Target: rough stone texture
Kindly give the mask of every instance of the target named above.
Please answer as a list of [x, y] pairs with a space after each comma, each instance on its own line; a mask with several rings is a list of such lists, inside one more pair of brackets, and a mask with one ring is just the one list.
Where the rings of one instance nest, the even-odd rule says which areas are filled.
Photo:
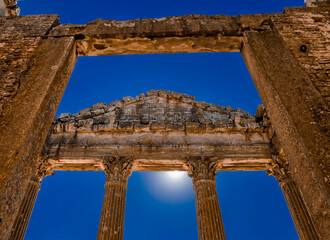
[[285, 14], [279, 15], [272, 20], [276, 29], [283, 38], [288, 47], [294, 55], [306, 72], [310, 73], [311, 80], [313, 84], [325, 99], [328, 105], [330, 104], [330, 23], [330, 7], [323, 8], [295, 8], [285, 9]]
[[53, 125], [53, 134], [66, 133], [74, 133], [111, 132], [115, 133], [126, 132], [165, 132], [178, 131], [198, 133], [208, 133], [221, 132], [229, 130], [236, 131], [245, 130], [254, 130], [262, 132], [264, 130], [263, 121], [257, 122], [256, 117], [240, 109], [236, 109], [229, 107], [224, 107], [204, 102], [197, 102], [194, 97], [185, 94], [161, 90], [151, 90], [145, 95], [140, 95], [135, 98], [131, 97], [123, 97], [121, 101], [112, 102], [107, 105], [104, 103], [95, 104], [92, 108], [84, 109], [76, 114], [65, 113], [60, 115]]
[[[316, 8], [294, 8], [286, 13], [271, 20], [257, 31], [246, 31], [243, 43], [242, 54], [268, 113], [279, 142], [288, 158], [290, 169], [297, 185], [301, 192], [316, 229], [322, 239], [328, 239], [330, 234], [328, 224], [330, 206], [329, 199], [329, 167], [327, 166], [329, 149], [329, 112], [324, 95], [322, 96], [313, 83], [313, 78], [309, 71], [317, 64], [313, 64], [307, 69], [307, 61], [298, 57], [292, 49], [300, 49], [301, 42], [284, 38], [287, 34], [282, 38], [280, 29], [292, 30], [283, 27], [301, 21], [287, 16], [297, 11], [298, 18], [303, 18], [298, 12], [306, 11], [306, 19], [316, 11], [322, 12], [328, 10]], [[314, 26], [310, 25], [306, 31], [319, 32], [319, 24], [317, 20]], [[325, 13], [321, 21], [328, 19]], [[290, 49], [291, 44], [295, 44], [296, 48]], [[316, 61], [323, 58], [322, 53]]]
[[271, 157], [273, 150], [267, 133], [269, 126], [268, 119], [263, 117], [257, 118], [242, 110], [229, 107], [223, 107], [213, 104], [195, 101], [195, 97], [180, 93], [160, 90], [150, 90], [146, 94], [141, 94], [136, 97], [123, 97], [121, 101], [116, 101], [109, 104], [102, 103], [96, 104], [91, 108], [81, 110], [78, 114], [62, 113], [53, 124], [52, 131], [48, 142], [49, 146], [47, 155], [54, 168], [60, 170], [102, 170], [101, 159], [104, 154], [112, 155], [131, 156], [135, 158], [134, 170], [182, 170], [187, 157], [203, 154], [221, 159], [223, 170], [264, 170]]
[[[157, 169], [183, 169], [183, 158], [204, 154], [218, 158], [223, 168], [238, 170], [237, 162], [245, 161], [241, 170], [246, 170], [248, 166], [255, 170], [262, 170], [269, 161], [272, 150], [269, 143], [281, 146], [288, 159], [293, 177], [321, 239], [329, 239], [329, 169], [328, 165], [329, 113], [329, 1], [312, 4], [310, 8], [287, 8], [284, 14], [275, 14], [236, 16], [205, 16], [195, 15], [157, 19], [144, 19], [120, 22], [111, 20], [99, 20], [83, 25], [59, 25], [57, 16], [0, 17], [0, 154], [0, 238], [6, 240], [32, 171], [44, 145], [44, 150], [52, 157], [53, 164], [62, 169], [75, 168], [78, 156], [84, 156], [84, 160], [91, 160], [89, 166], [85, 168], [80, 165], [78, 169], [99, 170], [101, 163], [96, 161], [102, 152], [119, 154], [138, 153], [140, 157], [134, 164], [138, 170]], [[233, 109], [195, 102], [191, 97], [175, 93], [153, 91], [135, 98], [127, 97], [111, 105], [98, 104], [75, 115], [64, 114], [54, 126], [54, 132], [45, 146], [45, 140], [57, 107], [78, 55], [141, 54], [160, 53], [234, 51], [241, 51], [272, 122], [272, 127], [265, 129], [269, 121], [262, 120], [263, 110], [259, 109], [255, 117]], [[162, 119], [162, 107], [154, 109], [168, 102], [172, 106], [178, 106], [185, 114], [171, 110]], [[163, 157], [171, 152], [173, 157], [163, 162], [152, 161], [145, 156], [157, 159], [158, 154]], [[144, 108], [148, 106], [156, 112], [148, 115], [144, 113]], [[70, 167], [70, 159], [75, 161]], [[181, 159], [173, 158], [175, 154]], [[85, 145], [89, 150], [84, 152]]]
[[122, 54], [139, 54], [162, 53], [197, 52], [215, 52], [224, 51], [228, 52], [240, 50], [244, 30], [256, 28], [266, 19], [271, 15], [257, 15], [243, 15], [233, 16], [217, 15], [213, 16], [197, 15], [189, 15], [185, 16], [169, 17], [158, 19], [142, 19], [126, 21], [104, 20], [98, 19], [85, 25], [61, 25], [51, 31], [51, 35], [59, 37], [66, 36], [75, 36], [77, 40], [78, 55], [88, 56]]
[[50, 29], [59, 23], [58, 16], [50, 15], [48, 16], [6, 17], [0, 17], [0, 24], [1, 64], [1, 82], [0, 93], [2, 106], [0, 120], [0, 157], [1, 161], [0, 170], [0, 239], [7, 239], [18, 210], [30, 177], [36, 166], [36, 161], [39, 157], [58, 105], [76, 60], [74, 37], [57, 39], [51, 38], [45, 39]]
[[0, 16], [15, 16], [19, 15], [20, 11], [19, 7], [17, 5], [17, 0], [0, 0]]
[[8, 14], [6, 6], [4, 2], [4, 0], [0, 0], [0, 16], [6, 16]]
[[305, 0], [305, 3], [307, 7], [314, 7], [320, 5], [321, 5], [327, 2], [329, 0]]
[[39, 16], [22, 16], [13, 18], [11, 17], [0, 17], [0, 64], [1, 68], [0, 75], [0, 117], [2, 114], [3, 104], [17, 94], [18, 89], [21, 84], [22, 79], [24, 78], [31, 66], [32, 61], [36, 53], [36, 49], [40, 44], [42, 37], [46, 36], [51, 28], [59, 24], [58, 16], [54, 15], [41, 15]]

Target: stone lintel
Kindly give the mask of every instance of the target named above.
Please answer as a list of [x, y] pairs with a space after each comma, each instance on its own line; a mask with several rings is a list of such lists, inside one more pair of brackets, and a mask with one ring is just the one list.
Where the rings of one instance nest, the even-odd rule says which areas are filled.
[[134, 162], [133, 171], [160, 171], [183, 170], [187, 170], [184, 165], [188, 158], [200, 156], [202, 151], [205, 156], [219, 159], [222, 167], [217, 169], [224, 171], [251, 171], [266, 170], [269, 163], [270, 163], [273, 151], [269, 144], [261, 145], [241, 146], [207, 146], [203, 145], [193, 146], [144, 146], [113, 146], [93, 147], [75, 146], [52, 147], [49, 152], [49, 162], [54, 170], [89, 171], [102, 171], [102, 158], [106, 155], [131, 156], [134, 158]]
[[269, 18], [275, 14], [256, 14], [254, 15], [240, 15], [236, 16], [216, 15], [212, 16], [202, 15], [191, 15], [171, 17], [144, 19], [125, 21], [106, 20], [98, 19], [84, 25], [77, 25], [65, 24], [57, 27], [50, 32], [50, 36], [58, 37], [69, 36], [76, 36], [78, 53], [81, 56], [91, 56], [110, 55], [133, 54], [167, 53], [204, 52], [236, 52], [240, 51], [242, 40], [242, 32], [247, 29], [253, 29], [259, 27], [263, 21]]
[[[60, 159], [62, 160], [49, 159], [49, 163], [51, 163], [54, 170], [67, 171], [100, 171], [104, 170], [102, 166], [102, 159]], [[217, 171], [262, 171], [267, 170], [267, 165], [270, 161], [270, 158], [258, 159], [252, 159], [220, 159], [218, 164], [222, 165], [217, 168]], [[181, 159], [162, 160], [136, 159], [133, 166], [133, 171], [186, 171], [185, 160]]]
[[102, 158], [105, 156], [131, 156], [134, 160], [133, 171], [156, 171], [187, 170], [184, 166], [187, 159], [202, 156], [216, 158], [221, 161], [222, 168], [217, 170], [230, 171], [239, 171], [237, 170], [251, 171], [266, 170], [274, 152], [266, 133], [254, 132], [250, 132], [248, 138], [245, 132], [238, 132], [232, 133], [230, 128], [227, 133], [202, 134], [181, 132], [163, 133], [116, 133], [112, 134], [108, 133], [64, 133], [51, 135], [47, 154], [54, 170], [102, 171]]

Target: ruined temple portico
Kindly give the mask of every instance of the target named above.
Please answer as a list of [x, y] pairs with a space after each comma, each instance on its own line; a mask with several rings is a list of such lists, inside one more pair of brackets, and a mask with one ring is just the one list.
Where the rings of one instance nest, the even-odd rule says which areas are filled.
[[[122, 240], [126, 185], [131, 171], [166, 171], [175, 170], [188, 171], [194, 183], [200, 239], [225, 238], [220, 208], [216, 195], [214, 181], [216, 171], [259, 171], [266, 170], [278, 180], [299, 235], [300, 239], [330, 239], [329, 222], [330, 211], [329, 184], [329, 92], [330, 56], [329, 47], [330, 37], [329, 16], [330, 6], [328, 0], [306, 0], [306, 7], [285, 8], [283, 13], [228, 16], [224, 15], [193, 15], [121, 21], [99, 19], [82, 25], [61, 24], [57, 15], [16, 16], [19, 12], [15, 0], [0, 0], [0, 236], [1, 240], [23, 238], [43, 178], [53, 170], [84, 171], [105, 171], [107, 178], [98, 238], [105, 239], [110, 235]], [[195, 53], [201, 52], [240, 52], [249, 71], [264, 105], [253, 115], [241, 110], [198, 101], [193, 97], [185, 94], [160, 90], [152, 90], [134, 97], [125, 97], [120, 101], [96, 104], [75, 114], [62, 114], [54, 121], [55, 114], [78, 57], [91, 56], [134, 54]], [[40, 159], [45, 159], [47, 171], [40, 164]], [[209, 211], [206, 203], [214, 209]], [[118, 193], [114, 199], [112, 192]]]

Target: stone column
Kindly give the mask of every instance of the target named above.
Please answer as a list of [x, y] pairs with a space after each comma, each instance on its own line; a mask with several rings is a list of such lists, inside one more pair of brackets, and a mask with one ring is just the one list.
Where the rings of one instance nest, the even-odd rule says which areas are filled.
[[128, 157], [104, 157], [103, 164], [105, 169], [106, 177], [105, 191], [101, 215], [98, 231], [97, 240], [123, 240], [124, 228], [125, 209], [126, 195], [127, 185], [127, 181], [132, 172], [132, 159]]
[[224, 229], [216, 188], [215, 177], [216, 179], [216, 167], [217, 163], [208, 159], [204, 158], [200, 158], [200, 159], [188, 161], [188, 174], [192, 179], [195, 192], [195, 196], [197, 219], [198, 228], [199, 240], [222, 240], [226, 239]]
[[[286, 33], [294, 34], [294, 19], [285, 14], [269, 22], [265, 21], [259, 29], [244, 31], [243, 43], [241, 50], [242, 55], [271, 121], [272, 126], [278, 137], [278, 141], [287, 157], [291, 169], [296, 169], [291, 173], [299, 189], [317, 232], [322, 239], [330, 239], [329, 222], [329, 212], [330, 206], [329, 195], [330, 191], [326, 163], [328, 161], [329, 141], [325, 134], [329, 132], [327, 125], [329, 108], [324, 98], [313, 84], [313, 67], [299, 57], [297, 52], [303, 42], [285, 39]], [[319, 63], [318, 58], [311, 58], [307, 61]], [[315, 44], [310, 40], [309, 48], [315, 49]], [[304, 25], [310, 19], [306, 17], [300, 24]], [[315, 31], [313, 27], [305, 33], [311, 34]]]
[[288, 164], [285, 157], [278, 155], [274, 155], [268, 171], [267, 170], [267, 175], [273, 175], [277, 180], [279, 182], [288, 206], [291, 215], [300, 239], [303, 240], [318, 240], [319, 238], [314, 227], [311, 219], [301, 195], [288, 169]]
[[55, 173], [51, 170], [51, 166], [47, 163], [43, 163], [38, 166], [37, 170], [29, 182], [21, 205], [18, 213], [14, 222], [9, 240], [23, 240], [28, 226], [37, 197], [39, 191], [41, 187], [41, 183], [44, 178], [49, 175], [54, 175]]

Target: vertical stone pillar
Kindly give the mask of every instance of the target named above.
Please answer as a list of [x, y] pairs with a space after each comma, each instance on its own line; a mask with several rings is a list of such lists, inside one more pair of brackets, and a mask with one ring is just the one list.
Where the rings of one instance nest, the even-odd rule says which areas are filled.
[[97, 240], [123, 240], [124, 229], [125, 207], [126, 199], [127, 181], [132, 172], [132, 159], [128, 157], [104, 157], [103, 164], [105, 169], [106, 177], [105, 191], [101, 215], [98, 231]]
[[27, 187], [23, 200], [18, 213], [14, 222], [9, 240], [23, 240], [28, 226], [37, 197], [38, 193], [40, 189], [43, 178], [49, 175], [54, 175], [54, 173], [51, 169], [50, 165], [46, 163], [41, 163], [38, 167], [36, 172], [30, 180]]
[[[330, 239], [329, 222], [330, 209], [328, 172], [325, 163], [328, 162], [329, 141], [325, 134], [329, 132], [328, 124], [329, 112], [325, 99], [313, 84], [312, 72], [313, 66], [297, 58], [294, 54], [301, 46], [302, 42], [291, 40], [295, 42], [286, 41], [276, 28], [286, 28], [289, 34], [294, 34], [294, 28], [288, 27], [297, 23], [293, 20], [289, 20], [288, 15], [283, 15], [275, 21], [264, 22], [259, 30], [249, 30], [244, 32], [243, 43], [241, 50], [242, 55], [271, 121], [273, 129], [278, 137], [278, 141], [286, 156], [290, 166], [292, 176], [303, 198], [316, 230], [321, 239]], [[320, 60], [309, 57], [309, 61], [315, 61], [317, 65]], [[310, 37], [315, 29], [311, 27], [309, 31]], [[291, 43], [297, 50], [289, 49]], [[314, 39], [309, 38], [311, 45]]]
[[315, 229], [312, 221], [306, 207], [301, 195], [288, 169], [288, 164], [285, 157], [278, 155], [274, 155], [268, 171], [267, 170], [267, 175], [273, 175], [278, 181], [285, 197], [287, 204], [298, 234], [301, 240], [318, 240], [319, 238]]
[[188, 163], [188, 174], [192, 179], [195, 192], [195, 197], [199, 240], [222, 240], [226, 239], [224, 229], [216, 188], [215, 177], [216, 179], [216, 167], [217, 163], [205, 158], [201, 158], [197, 160], [190, 160]]

